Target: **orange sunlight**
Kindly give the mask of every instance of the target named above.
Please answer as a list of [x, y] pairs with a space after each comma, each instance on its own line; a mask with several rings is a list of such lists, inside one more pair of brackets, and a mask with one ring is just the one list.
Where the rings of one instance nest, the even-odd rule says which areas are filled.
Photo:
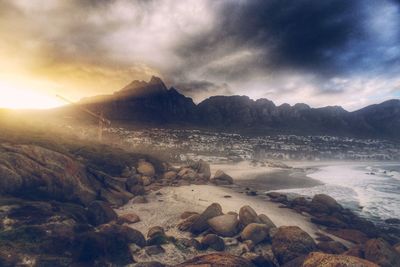
[[2, 81], [0, 79], [0, 108], [21, 109], [45, 109], [52, 108], [63, 105], [64, 103], [56, 97], [55, 93], [53, 94], [50, 90], [32, 89], [26, 89], [27, 86], [19, 83]]

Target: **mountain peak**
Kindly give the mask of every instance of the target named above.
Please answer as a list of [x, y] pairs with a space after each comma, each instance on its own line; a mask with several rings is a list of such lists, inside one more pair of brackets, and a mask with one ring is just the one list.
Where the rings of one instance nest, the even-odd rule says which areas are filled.
[[140, 80], [135, 80], [133, 81], [129, 84], [116, 93], [118, 95], [122, 95], [132, 97], [144, 97], [146, 96], [158, 94], [162, 94], [167, 92], [167, 88], [161, 78], [154, 76], [152, 76], [148, 82]]

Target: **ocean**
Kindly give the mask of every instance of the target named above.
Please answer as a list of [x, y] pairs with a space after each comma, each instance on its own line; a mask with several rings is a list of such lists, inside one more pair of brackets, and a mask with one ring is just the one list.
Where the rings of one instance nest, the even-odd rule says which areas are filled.
[[331, 196], [337, 200], [343, 206], [351, 209], [360, 215], [373, 221], [381, 221], [390, 218], [400, 218], [400, 163], [375, 162], [373, 163], [334, 163], [318, 166], [311, 172], [307, 174], [308, 177], [322, 181], [325, 184], [309, 188], [291, 189], [278, 190], [282, 192], [295, 193], [311, 197], [316, 194], [323, 193]]

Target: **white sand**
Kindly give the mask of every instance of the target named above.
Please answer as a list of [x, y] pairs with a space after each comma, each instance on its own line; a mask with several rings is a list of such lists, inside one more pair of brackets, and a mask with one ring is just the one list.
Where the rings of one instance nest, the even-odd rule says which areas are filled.
[[[127, 204], [117, 210], [117, 214], [135, 213], [140, 216], [141, 221], [130, 226], [140, 231], [146, 236], [149, 228], [153, 226], [162, 226], [166, 231], [167, 235], [173, 236], [177, 238], [183, 237], [190, 238], [190, 233], [181, 232], [177, 229], [177, 225], [180, 221], [180, 215], [185, 211], [193, 211], [201, 213], [206, 207], [215, 202], [219, 203], [222, 206], [224, 213], [231, 211], [238, 212], [241, 207], [245, 205], [249, 205], [259, 214], [266, 214], [278, 227], [286, 225], [298, 226], [315, 238], [316, 238], [315, 232], [319, 232], [328, 235], [346, 245], [350, 243], [332, 236], [326, 233], [311, 222], [308, 216], [304, 216], [289, 209], [283, 208], [279, 208], [279, 204], [264, 200], [260, 197], [252, 197], [239, 193], [227, 188], [210, 185], [190, 185], [192, 186], [172, 187], [168, 187], [162, 188], [159, 192], [163, 195], [156, 195], [156, 191], [149, 194], [147, 198], [149, 202], [142, 204]], [[144, 251], [134, 254], [135, 259], [142, 261], [150, 261], [154, 260], [170, 264], [174, 264], [184, 261], [204, 252], [199, 252], [193, 249], [184, 252], [178, 250], [173, 244], [163, 245], [166, 252], [155, 256], [148, 256]], [[226, 248], [229, 253], [240, 255], [241, 246]], [[230, 194], [231, 198], [225, 198], [225, 196]]]

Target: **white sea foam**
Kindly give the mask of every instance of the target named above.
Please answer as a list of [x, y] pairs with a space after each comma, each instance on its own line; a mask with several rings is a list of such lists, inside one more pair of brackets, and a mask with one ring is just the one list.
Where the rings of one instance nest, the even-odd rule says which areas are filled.
[[[330, 195], [339, 201], [342, 205], [359, 211], [361, 215], [371, 218], [378, 218], [383, 219], [396, 217], [400, 219], [400, 174], [398, 170], [400, 167], [400, 163], [380, 163], [368, 164], [356, 163], [352, 164], [344, 163], [336, 163], [332, 165], [321, 166], [314, 172], [307, 176], [321, 181], [325, 183], [324, 185], [311, 188], [284, 190], [281, 191], [303, 194], [311, 197], [318, 193], [324, 193]], [[361, 206], [362, 210], [357, 209]]]

